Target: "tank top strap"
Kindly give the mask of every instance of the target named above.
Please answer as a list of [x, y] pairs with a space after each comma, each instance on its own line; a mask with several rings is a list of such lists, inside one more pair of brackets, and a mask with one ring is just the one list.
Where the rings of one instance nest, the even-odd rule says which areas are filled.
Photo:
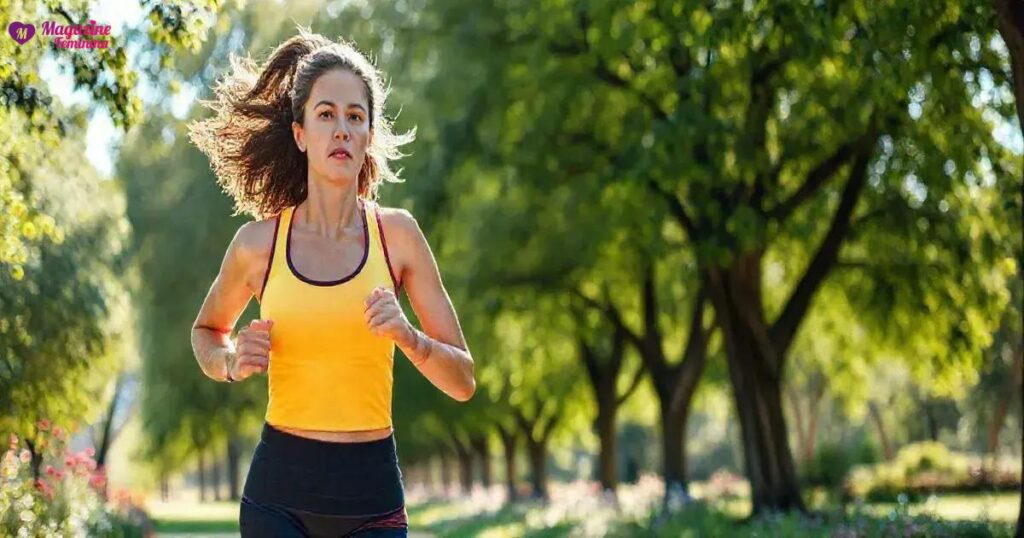
[[367, 231], [369, 235], [369, 247], [375, 253], [380, 253], [381, 257], [383, 255], [378, 224], [378, 214], [376, 201], [363, 200], [362, 203], [366, 213]]
[[275, 225], [272, 243], [272, 247], [263, 280], [263, 288], [260, 294], [260, 298], [265, 296], [269, 282], [287, 274], [286, 259], [287, 233], [294, 206], [290, 206], [282, 209], [274, 219]]
[[276, 253], [274, 261], [275, 265], [279, 264], [286, 268], [287, 259], [285, 255], [287, 251], [288, 241], [288, 233], [291, 227], [291, 222], [294, 212], [296, 206], [288, 206], [281, 211], [278, 218], [275, 243], [275, 249]]
[[379, 255], [380, 259], [384, 260], [384, 269], [388, 274], [392, 284], [393, 289], [397, 295], [401, 293], [402, 289], [402, 283], [397, 279], [397, 275], [393, 268], [387, 246], [386, 237], [384, 233], [379, 204], [375, 201], [367, 204], [370, 211], [367, 215], [371, 230], [371, 245]]
[[295, 210], [295, 206], [290, 206], [283, 209], [279, 215], [277, 225], [274, 251], [274, 256], [272, 262], [271, 274], [282, 276], [289, 275], [287, 264], [288, 237], [291, 226], [291, 221]]

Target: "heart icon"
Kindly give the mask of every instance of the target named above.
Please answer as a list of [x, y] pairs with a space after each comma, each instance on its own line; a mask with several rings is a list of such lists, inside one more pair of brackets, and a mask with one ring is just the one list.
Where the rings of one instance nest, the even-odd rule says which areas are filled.
[[22, 23], [18, 21], [14, 21], [9, 25], [8, 30], [9, 35], [21, 46], [34, 36], [35, 28], [33, 24], [29, 23]]

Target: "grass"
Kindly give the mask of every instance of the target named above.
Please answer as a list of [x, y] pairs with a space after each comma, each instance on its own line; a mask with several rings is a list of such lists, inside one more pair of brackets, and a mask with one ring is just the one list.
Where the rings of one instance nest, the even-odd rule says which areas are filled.
[[238, 519], [239, 505], [237, 501], [226, 501], [201, 503], [196, 501], [179, 501], [171, 502], [149, 501], [147, 505], [147, 509], [154, 520], [155, 529], [157, 533], [187, 533], [191, 534], [238, 533], [239, 529]]
[[742, 537], [773, 536], [1012, 536], [1018, 508], [1019, 495], [1012, 493], [936, 496], [921, 504], [876, 504], [849, 507], [844, 515], [836, 506], [818, 506], [819, 513], [810, 518], [794, 515], [767, 518], [743, 524], [741, 520], [750, 512], [749, 499], [737, 498], [696, 505], [676, 513], [666, 520], [656, 525], [656, 507], [626, 509], [617, 514], [612, 509], [595, 505], [586, 508], [576, 501], [554, 500], [550, 505], [528, 502], [496, 507], [484, 496], [423, 503], [409, 506], [411, 528], [429, 531], [441, 537], [459, 537], [480, 536], [490, 538], [584, 535], [619, 536], [738, 536]]
[[[506, 506], [498, 496], [482, 494], [457, 499], [409, 502], [410, 530], [427, 532], [443, 537], [462, 537], [479, 536], [483, 538], [526, 537], [536, 538], [560, 537], [572, 534], [622, 536], [807, 536], [834, 535], [878, 536], [903, 535], [911, 529], [910, 535], [953, 536], [1010, 536], [1016, 519], [1019, 495], [1012, 493], [953, 495], [932, 498], [917, 504], [872, 504], [849, 509], [845, 517], [826, 507], [824, 518], [810, 520], [796, 516], [788, 516], [742, 525], [737, 522], [749, 511], [749, 501], [743, 498], [721, 501], [676, 513], [654, 531], [650, 500], [656, 499], [660, 492], [638, 494], [624, 487], [619, 499], [623, 507], [621, 514], [600, 506], [593, 496], [572, 486], [552, 490], [553, 503], [522, 502]], [[204, 503], [179, 501], [170, 503], [150, 502], [148, 506], [159, 534], [176, 533], [199, 534], [238, 533], [238, 502], [212, 502]]]
[[[1011, 492], [1002, 492], [998, 493], [984, 493], [965, 495], [949, 495], [932, 497], [926, 502], [908, 505], [908, 511], [910, 515], [930, 514], [945, 520], [963, 521], [984, 519], [998, 522], [1015, 523], [1019, 508], [1019, 495]], [[866, 506], [865, 510], [876, 515], [885, 515], [899, 507], [897, 503], [879, 503]]]

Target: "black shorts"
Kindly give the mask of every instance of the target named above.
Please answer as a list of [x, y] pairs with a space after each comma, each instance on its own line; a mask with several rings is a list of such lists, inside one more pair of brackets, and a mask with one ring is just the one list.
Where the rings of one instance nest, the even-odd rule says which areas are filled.
[[386, 438], [367, 442], [343, 443], [316, 440], [294, 435], [264, 422], [261, 440], [257, 446], [244, 486], [240, 511], [241, 535], [247, 538], [270, 536], [279, 537], [406, 536], [408, 530], [404, 499], [404, 489], [393, 433]]

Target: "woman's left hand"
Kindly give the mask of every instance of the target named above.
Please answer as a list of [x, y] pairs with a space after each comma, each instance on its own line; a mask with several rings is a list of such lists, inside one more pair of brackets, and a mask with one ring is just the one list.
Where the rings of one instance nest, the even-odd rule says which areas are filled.
[[383, 287], [376, 287], [366, 299], [364, 315], [369, 328], [373, 334], [390, 338], [398, 343], [409, 342], [413, 336], [413, 329], [402, 309], [395, 294], [391, 289]]

